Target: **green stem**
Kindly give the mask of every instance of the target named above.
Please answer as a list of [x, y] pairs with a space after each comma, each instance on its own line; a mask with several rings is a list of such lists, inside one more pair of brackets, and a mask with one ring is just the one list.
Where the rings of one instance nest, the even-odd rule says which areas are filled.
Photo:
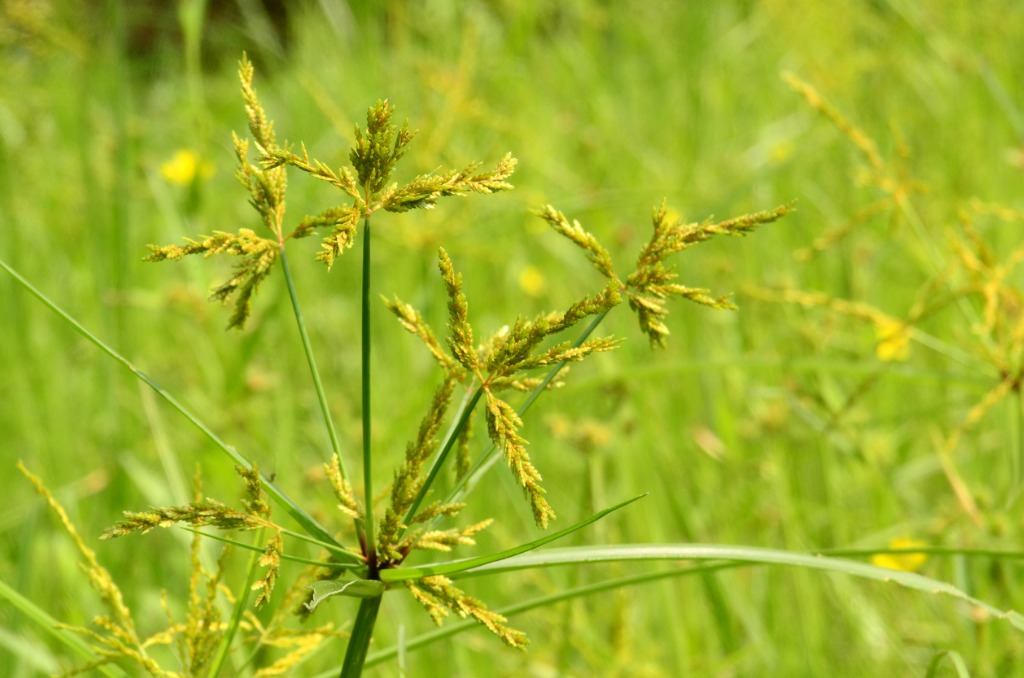
[[340, 678], [358, 678], [362, 672], [382, 598], [382, 595], [372, 598], [362, 599], [359, 608], [347, 648]]
[[1019, 498], [1024, 487], [1024, 434], [1024, 396], [1019, 390], [1010, 393], [1009, 401], [1011, 405], [1010, 420], [1011, 433], [1009, 447], [1010, 479], [1010, 486], [1007, 496], [1007, 508], [1012, 507]]
[[368, 215], [364, 221], [362, 257], [361, 310], [361, 392], [362, 414], [363, 464], [363, 482], [365, 502], [363, 536], [364, 534], [364, 551], [369, 567], [368, 578], [376, 578], [376, 551], [372, 502], [372, 451], [371, 428], [371, 331], [370, 323], [371, 259], [371, 239], [370, 220]]
[[[298, 557], [286, 553], [281, 556], [284, 561], [314, 566], [325, 569], [332, 569], [339, 572], [352, 571], [357, 578], [364, 578], [365, 572], [365, 563], [361, 557], [347, 551], [321, 541], [315, 540], [304, 534], [283, 528], [279, 530], [282, 536], [286, 536], [319, 547], [339, 559], [338, 561]], [[181, 527], [186, 531], [201, 534], [204, 538], [211, 539], [245, 550], [263, 552], [264, 548], [229, 538], [217, 533], [207, 532], [190, 527]], [[340, 561], [345, 558], [345, 562]]]
[[347, 479], [347, 474], [343, 463], [338, 436], [331, 416], [327, 399], [304, 321], [284, 247], [280, 246], [280, 258], [290, 300], [318, 399], [324, 422], [329, 436], [333, 452], [338, 456], [340, 472], [343, 479]]
[[466, 397], [460, 406], [456, 419], [449, 429], [438, 453], [433, 460], [431, 467], [419, 491], [403, 519], [404, 525], [409, 525], [440, 471], [447, 456], [467, 424], [472, 413], [483, 393], [483, 387], [479, 385], [473, 393], [467, 392]]
[[[248, 606], [249, 594], [256, 579], [259, 568], [259, 560], [263, 551], [262, 547], [256, 546], [250, 555], [247, 580], [242, 590], [236, 593], [236, 600], [231, 617], [218, 645], [218, 649], [207, 675], [210, 678], [214, 678], [219, 674], [228, 658], [233, 640], [236, 635]], [[253, 544], [262, 544], [265, 533], [265, 528], [258, 530]]]
[[[457, 481], [454, 487], [446, 498], [445, 503], [459, 501], [468, 494], [479, 480], [498, 460], [497, 448], [491, 443], [485, 452], [478, 457], [470, 471]], [[544, 379], [531, 393], [527, 399], [517, 410], [517, 414], [522, 417], [545, 390], [567, 363], [563, 361], [553, 366]], [[595, 317], [573, 344], [574, 348], [582, 345], [601, 323], [611, 309], [607, 309]]]

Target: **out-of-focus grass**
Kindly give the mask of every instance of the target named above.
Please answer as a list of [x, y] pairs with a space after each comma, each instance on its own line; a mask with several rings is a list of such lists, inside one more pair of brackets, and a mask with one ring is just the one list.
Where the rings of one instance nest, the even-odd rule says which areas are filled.
[[[681, 259], [682, 282], [722, 291], [787, 286], [868, 302], [896, 315], [942, 270], [948, 235], [970, 198], [1019, 207], [1024, 136], [1023, 12], [1014, 1], [927, 7], [900, 1], [818, 3], [768, 1], [757, 3], [390, 3], [386, 12], [353, 2], [349, 10], [296, 12], [289, 52], [278, 55], [243, 25], [205, 24], [206, 33], [229, 30], [260, 59], [258, 88], [283, 138], [306, 140], [312, 156], [342, 162], [354, 123], [378, 97], [389, 97], [420, 132], [404, 167], [422, 171], [513, 151], [520, 160], [516, 193], [379, 223], [378, 288], [420, 305], [438, 328], [445, 317], [432, 254], [442, 241], [463, 270], [473, 317], [494, 329], [521, 313], [562, 306], [595, 275], [575, 251], [540, 228], [526, 210], [550, 201], [599, 235], [621, 262], [632, 260], [649, 227], [650, 208], [665, 198], [672, 209], [693, 220], [763, 208], [796, 198], [799, 213], [747, 240], [709, 243]], [[609, 319], [608, 328], [631, 339], [617, 356], [596, 359], [528, 419], [524, 433], [563, 521], [644, 490], [647, 500], [589, 533], [595, 541], [701, 541], [807, 549], [876, 545], [907, 535], [933, 543], [1011, 547], [1020, 542], [1019, 505], [1003, 503], [1004, 455], [1016, 430], [1011, 405], [997, 410], [963, 442], [957, 458], [988, 519], [980, 526], [966, 519], [941, 471], [934, 449], [989, 386], [972, 369], [927, 351], [907, 365], [879, 362], [871, 329], [829, 314], [740, 296], [738, 314], [674, 307], [669, 350], [652, 353], [625, 313]], [[225, 333], [226, 313], [203, 300], [222, 273], [195, 261], [172, 267], [141, 264], [145, 244], [253, 222], [233, 173], [229, 131], [244, 126], [229, 52], [196, 71], [173, 40], [146, 54], [127, 57], [133, 16], [113, 1], [93, 14], [59, 2], [39, 21], [5, 22], [0, 98], [0, 255], [183, 400], [296, 492], [312, 486], [308, 473], [326, 454], [301, 353], [278, 289], [262, 289], [251, 330]], [[514, 620], [535, 639], [528, 655], [513, 654], [480, 633], [409, 655], [411, 675], [822, 675], [922, 674], [934, 653], [954, 649], [978, 675], [1007, 675], [1024, 651], [1019, 635], [948, 602], [804, 572], [742, 568], [703, 580], [652, 585]], [[204, 463], [208, 494], [226, 498], [237, 492], [232, 476], [200, 438], [3, 277], [0, 281], [0, 436], [5, 469], [21, 458], [56, 490], [86, 535], [97, 534], [126, 508], [173, 502], [196, 462]], [[96, 610], [67, 545], [25, 482], [14, 479], [0, 515], [0, 575], [58, 618], [84, 624]], [[885, 159], [907, 148], [906, 165], [929, 189], [915, 200], [925, 238], [888, 211], [868, 220], [835, 245], [806, 261], [793, 255], [874, 201], [874, 188], [859, 183], [855, 149], [782, 81], [785, 70], [812, 84], [878, 143]], [[357, 441], [356, 259], [325, 274], [318, 266], [297, 267], [298, 283], [343, 438]], [[381, 455], [397, 457], [429, 395], [407, 387], [431, 379], [430, 360], [381, 312], [378, 374], [393, 381], [375, 387]], [[186, 551], [178, 535], [164, 534], [98, 548], [140, 612], [160, 615], [158, 590], [185, 591]], [[925, 571], [1005, 608], [1024, 607], [1014, 563], [932, 558]], [[501, 582], [475, 581], [470, 592], [497, 606], [621, 569], [526, 574]], [[506, 546], [531, 527], [514, 488], [498, 473], [486, 488], [502, 521], [481, 545]], [[181, 149], [191, 149], [215, 166], [192, 193], [161, 178], [159, 167]], [[378, 642], [395, 637], [394, 618], [416, 632], [430, 624], [404, 597], [386, 598]], [[322, 209], [331, 194], [295, 181], [289, 209], [295, 217]], [[43, 642], [43, 635], [8, 610], [1, 610], [8, 645]], [[970, 343], [964, 318], [948, 313], [926, 327], [934, 336]], [[996, 252], [1018, 247], [1017, 229], [990, 219], [980, 225]], [[571, 431], [598, 420], [610, 439], [586, 452], [573, 445]], [[546, 297], [536, 298], [518, 285], [525, 266], [541, 271]], [[32, 676], [25, 659], [7, 649], [0, 663]]]

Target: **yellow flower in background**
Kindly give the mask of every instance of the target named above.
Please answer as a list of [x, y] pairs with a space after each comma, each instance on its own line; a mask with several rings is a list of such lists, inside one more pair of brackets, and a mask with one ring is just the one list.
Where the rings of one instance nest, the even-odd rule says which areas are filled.
[[[871, 564], [880, 567], [909, 572], [918, 572], [927, 559], [927, 555], [922, 553], [895, 553], [891, 554], [877, 554], [871, 557]], [[889, 549], [903, 549], [920, 548], [926, 546], [925, 542], [909, 538], [902, 537], [889, 540]]]
[[542, 273], [535, 266], [528, 266], [520, 271], [518, 278], [518, 282], [521, 289], [528, 295], [533, 297], [537, 297], [541, 295], [545, 287], [545, 279]]
[[785, 141], [774, 144], [771, 148], [769, 154], [769, 159], [772, 164], [780, 164], [788, 160], [794, 153], [794, 144], [790, 141]]
[[172, 159], [161, 164], [160, 169], [161, 175], [170, 183], [180, 185], [189, 185], [198, 177], [207, 178], [213, 174], [213, 167], [211, 163], [201, 161], [198, 154], [190, 150], [179, 150]]
[[887, 319], [876, 320], [876, 335], [877, 339], [876, 352], [877, 357], [884, 361], [903, 361], [908, 359], [910, 354], [910, 328], [901, 322]]

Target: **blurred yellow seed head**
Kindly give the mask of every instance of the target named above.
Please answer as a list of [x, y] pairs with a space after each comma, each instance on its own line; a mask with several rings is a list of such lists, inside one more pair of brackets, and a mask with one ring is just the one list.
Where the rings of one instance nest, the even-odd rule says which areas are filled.
[[884, 361], [904, 361], [908, 359], [910, 354], [910, 329], [902, 323], [891, 320], [878, 320], [876, 324], [876, 336], [877, 340], [876, 351], [877, 357]]

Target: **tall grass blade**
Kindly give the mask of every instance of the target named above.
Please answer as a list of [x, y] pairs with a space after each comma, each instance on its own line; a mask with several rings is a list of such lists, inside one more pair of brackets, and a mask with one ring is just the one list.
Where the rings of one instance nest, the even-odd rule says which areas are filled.
[[451, 575], [473, 568], [480, 568], [487, 564], [499, 562], [527, 552], [575, 532], [628, 505], [646, 496], [646, 494], [635, 497], [603, 510], [576, 524], [557, 532], [538, 539], [498, 553], [455, 561], [414, 567], [407, 567], [384, 570], [380, 573], [381, 580], [386, 582], [420, 578], [437, 575]]
[[[248, 469], [253, 467], [252, 463], [225, 442], [194, 414], [171, 395], [119, 353], [87, 329], [13, 269], [0, 258], [0, 266], [22, 286], [90, 342], [136, 376], [195, 426], [236, 464]], [[285, 494], [264, 478], [263, 483], [266, 490], [304, 530], [318, 539], [335, 545], [341, 548], [341, 544], [322, 526]]]
[[[590, 596], [619, 588], [658, 581], [665, 579], [715, 572], [744, 566], [744, 563], [726, 563], [722, 564], [701, 564], [688, 568], [633, 575], [563, 590], [556, 593], [524, 601], [496, 610], [496, 612], [506, 617], [539, 608], [548, 607], [572, 599]], [[451, 624], [406, 640], [404, 647], [405, 651], [415, 650], [456, 635], [468, 630], [481, 628], [475, 621], [464, 621]], [[395, 657], [400, 650], [398, 646], [377, 651], [368, 657], [365, 666], [377, 665]], [[325, 678], [334, 674], [323, 673], [314, 678]]]
[[934, 678], [939, 675], [939, 668], [942, 664], [944, 659], [948, 659], [959, 678], [970, 678], [971, 674], [969, 669], [963, 658], [958, 652], [950, 650], [945, 650], [934, 655], [928, 666], [926, 674], [926, 678]]
[[[0, 599], [6, 600], [11, 606], [24, 614], [46, 631], [57, 640], [67, 646], [84, 659], [88, 661], [93, 661], [99, 658], [85, 641], [76, 634], [68, 630], [59, 628], [60, 623], [30, 600], [8, 585], [4, 580], [0, 579]], [[128, 674], [116, 665], [110, 664], [97, 667], [95, 670], [110, 678], [126, 678]]]
[[501, 561], [458, 571], [452, 578], [456, 579], [515, 571], [531, 568], [606, 562], [632, 562], [648, 560], [719, 560], [768, 565], [785, 565], [849, 575], [898, 585], [925, 593], [946, 595], [982, 609], [993, 617], [1005, 620], [1019, 630], [1024, 631], [1024, 616], [1013, 610], [1004, 611], [969, 595], [951, 584], [915, 573], [885, 568], [839, 558], [757, 547], [696, 544], [644, 544], [638, 545], [594, 546], [561, 548], [519, 555]]

